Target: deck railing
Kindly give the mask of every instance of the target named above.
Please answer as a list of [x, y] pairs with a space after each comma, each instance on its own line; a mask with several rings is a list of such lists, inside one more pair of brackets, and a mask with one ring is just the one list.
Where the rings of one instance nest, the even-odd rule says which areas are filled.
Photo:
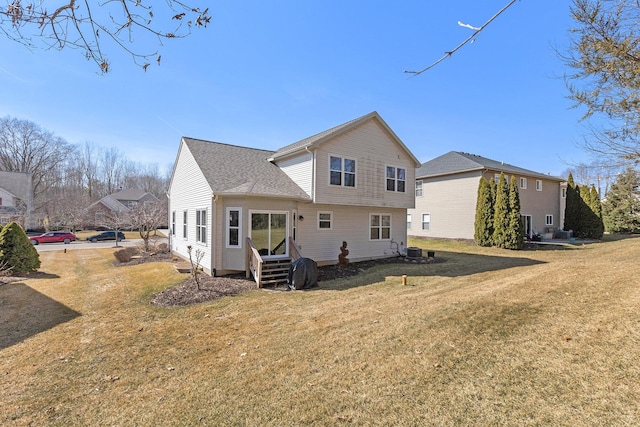
[[245, 271], [247, 279], [251, 277], [252, 273], [259, 288], [261, 286], [262, 266], [264, 261], [252, 242], [251, 238], [247, 238], [247, 245], [248, 251]]
[[299, 247], [292, 237], [289, 237], [289, 250], [292, 261], [296, 261], [296, 260], [304, 257]]

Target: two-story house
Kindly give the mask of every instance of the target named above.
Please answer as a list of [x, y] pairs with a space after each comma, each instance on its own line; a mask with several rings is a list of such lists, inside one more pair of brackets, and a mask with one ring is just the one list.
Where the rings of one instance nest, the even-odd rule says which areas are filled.
[[408, 211], [407, 220], [408, 235], [415, 236], [440, 238], [473, 239], [478, 186], [481, 177], [497, 181], [501, 173], [505, 174], [508, 183], [512, 175], [516, 177], [519, 188], [521, 211], [525, 235], [544, 234], [548, 236], [563, 227], [566, 188], [566, 184], [562, 178], [547, 175], [472, 154], [452, 151], [422, 164], [416, 171], [415, 193], [416, 197], [415, 208]]
[[93, 203], [87, 208], [88, 214], [88, 220], [93, 223], [92, 225], [98, 227], [103, 226], [110, 214], [117, 213], [127, 213], [133, 208], [140, 204], [154, 204], [159, 202], [159, 199], [154, 195], [143, 190], [135, 189], [124, 189], [115, 193], [108, 195]]
[[169, 187], [170, 246], [173, 253], [188, 259], [188, 248], [202, 256], [201, 265], [209, 275], [251, 270], [255, 278], [257, 265], [272, 260], [296, 258], [302, 254], [321, 265], [336, 263], [343, 242], [347, 242], [350, 261], [357, 261], [389, 256], [402, 250], [407, 240], [406, 210], [414, 206], [415, 169], [420, 163], [376, 111], [277, 150], [271, 151], [182, 137]]

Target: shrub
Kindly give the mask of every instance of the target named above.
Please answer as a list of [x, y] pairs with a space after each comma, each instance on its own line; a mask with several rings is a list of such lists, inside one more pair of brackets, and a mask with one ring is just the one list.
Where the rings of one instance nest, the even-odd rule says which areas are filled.
[[134, 247], [126, 247], [126, 248], [119, 250], [114, 253], [114, 256], [118, 262], [123, 263], [129, 262], [133, 256], [139, 253], [139, 252], [138, 248]]
[[0, 233], [0, 260], [15, 273], [35, 272], [40, 266], [40, 261], [38, 253], [19, 224], [12, 222], [3, 227]]

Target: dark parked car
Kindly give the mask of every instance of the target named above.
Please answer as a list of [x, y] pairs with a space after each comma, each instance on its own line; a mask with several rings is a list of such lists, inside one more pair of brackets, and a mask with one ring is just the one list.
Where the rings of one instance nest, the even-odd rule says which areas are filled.
[[29, 239], [33, 245], [37, 245], [41, 243], [57, 243], [62, 242], [66, 244], [76, 240], [76, 236], [72, 233], [68, 232], [49, 232], [36, 236], [30, 236]]
[[[98, 234], [90, 236], [87, 237], [87, 241], [94, 242], [106, 240], [115, 240], [115, 231], [105, 231]], [[125, 240], [125, 236], [123, 232], [119, 231], [118, 232], [118, 237], [117, 241]]]

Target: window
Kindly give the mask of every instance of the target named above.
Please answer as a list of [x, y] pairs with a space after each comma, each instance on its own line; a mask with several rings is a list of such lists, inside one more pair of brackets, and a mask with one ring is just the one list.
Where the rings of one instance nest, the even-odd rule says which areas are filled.
[[188, 212], [189, 211], [185, 210], [183, 212], [183, 238], [186, 239], [187, 239], [187, 232], [188, 216]]
[[318, 229], [332, 229], [332, 212], [318, 212]]
[[333, 185], [349, 187], [355, 187], [356, 179], [356, 162], [355, 160], [334, 156], [330, 156], [330, 184]]
[[561, 188], [561, 196], [562, 198], [566, 198], [567, 189], [565, 188]]
[[520, 189], [526, 189], [527, 187], [527, 178], [523, 177], [521, 177], [520, 180]]
[[406, 170], [402, 168], [398, 168], [393, 166], [386, 166], [386, 187], [387, 191], [405, 192], [406, 176]]
[[0, 206], [2, 206], [2, 199], [0, 196]]
[[171, 230], [171, 235], [175, 236], [175, 230], [176, 216], [176, 212], [172, 210]]
[[542, 191], [542, 181], [540, 180], [536, 180], [536, 190], [538, 191]]
[[391, 240], [391, 215], [379, 214], [370, 214], [370, 240]]
[[227, 222], [227, 231], [226, 248], [238, 248], [242, 247], [241, 224], [241, 208], [232, 208], [227, 208], [227, 216], [226, 214]]
[[412, 219], [412, 214], [407, 214], [407, 229], [411, 229]]
[[416, 180], [415, 195], [416, 197], [420, 197], [423, 196], [423, 182], [422, 180], [418, 180], [417, 182]]
[[494, 174], [494, 180], [495, 184], [498, 184], [499, 182], [500, 174]]
[[553, 215], [546, 215], [546, 225], [549, 226], [553, 225]]
[[207, 209], [202, 209], [200, 210], [196, 210], [196, 241], [202, 243], [206, 244], [207, 240]]
[[430, 214], [428, 213], [426, 214], [422, 214], [422, 230], [430, 230]]

